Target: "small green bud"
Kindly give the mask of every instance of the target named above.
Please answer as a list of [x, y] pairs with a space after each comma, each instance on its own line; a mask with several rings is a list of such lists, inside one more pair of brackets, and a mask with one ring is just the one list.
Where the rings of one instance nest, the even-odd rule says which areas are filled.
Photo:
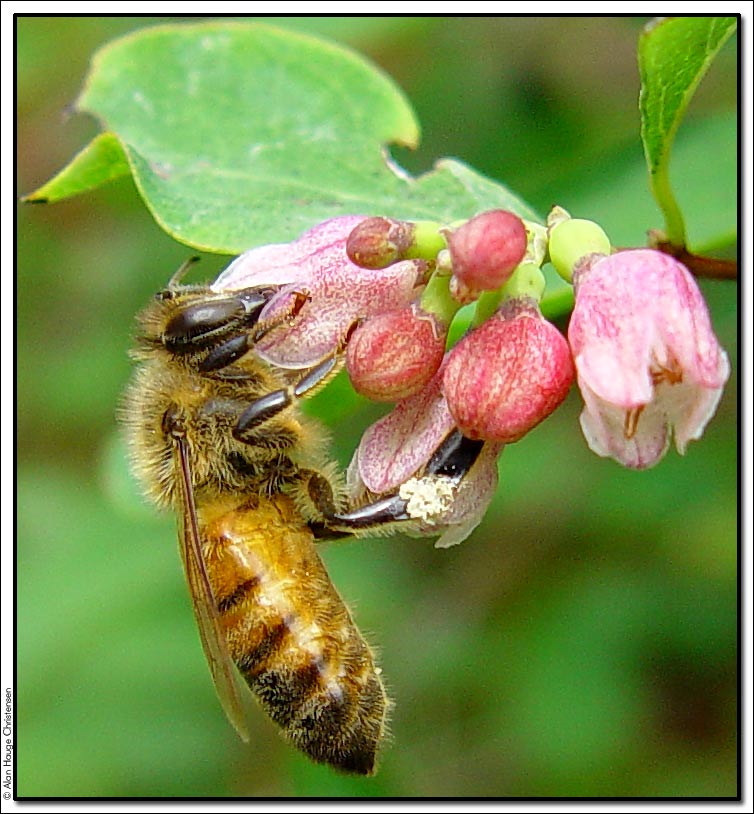
[[590, 220], [572, 218], [559, 221], [550, 228], [549, 253], [551, 262], [560, 276], [569, 283], [572, 281], [573, 272], [578, 262], [587, 255], [594, 254], [608, 255], [612, 252], [609, 238], [598, 224]]
[[527, 297], [537, 302], [541, 301], [546, 285], [546, 280], [539, 266], [534, 263], [525, 262], [520, 264], [504, 288], [505, 298], [514, 298]]

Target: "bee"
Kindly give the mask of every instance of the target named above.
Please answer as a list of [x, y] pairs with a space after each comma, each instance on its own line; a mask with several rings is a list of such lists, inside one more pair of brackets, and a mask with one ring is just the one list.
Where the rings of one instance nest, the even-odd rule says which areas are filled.
[[[410, 521], [407, 504], [399, 495], [382, 496], [358, 508], [343, 511], [336, 468], [326, 457], [326, 440], [319, 425], [301, 411], [298, 402], [321, 387], [339, 367], [339, 353], [334, 353], [303, 373], [272, 367], [252, 353], [255, 343], [282, 320], [294, 318], [305, 297], [272, 325], [259, 317], [275, 288], [255, 288], [217, 292], [208, 287], [179, 284], [185, 265], [138, 316], [138, 334], [131, 354], [137, 364], [121, 410], [133, 469], [148, 496], [159, 506], [174, 510], [178, 516], [180, 551], [202, 644], [223, 710], [243, 739], [248, 740], [236, 670], [289, 742], [314, 760], [347, 772], [370, 776], [385, 735], [389, 703], [374, 655], [328, 575], [314, 545], [319, 538], [358, 534]], [[458, 478], [471, 466], [478, 450], [455, 433], [434, 457], [429, 469]]]

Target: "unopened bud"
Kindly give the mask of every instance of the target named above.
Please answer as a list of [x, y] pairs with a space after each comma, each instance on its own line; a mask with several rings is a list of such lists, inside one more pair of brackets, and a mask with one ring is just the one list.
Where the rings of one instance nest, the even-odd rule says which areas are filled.
[[349, 235], [346, 246], [346, 254], [352, 262], [361, 267], [371, 269], [379, 269], [384, 268], [401, 259], [405, 258], [409, 249], [413, 246], [415, 227], [412, 223], [379, 217], [372, 217], [361, 222]]
[[348, 343], [346, 354], [346, 366], [354, 388], [363, 395], [375, 401], [396, 402], [421, 390], [437, 371], [443, 359], [447, 329], [432, 315], [425, 312], [414, 303], [401, 309], [374, 316], [356, 328]]
[[460, 430], [469, 438], [508, 443], [517, 441], [553, 412], [566, 396], [574, 377], [574, 370], [568, 345], [565, 339], [553, 325], [543, 318], [535, 301], [523, 298], [507, 301], [493, 316], [462, 339], [451, 351], [444, 370], [442, 388], [450, 410]]
[[583, 219], [570, 218], [561, 220], [555, 218], [554, 225], [550, 226], [549, 253], [551, 262], [558, 273], [566, 282], [571, 282], [575, 268], [583, 258], [593, 254], [606, 255], [611, 254], [611, 247], [610, 240], [600, 226], [595, 222]]
[[459, 292], [493, 290], [503, 286], [522, 259], [527, 249], [527, 232], [522, 220], [512, 212], [501, 210], [491, 210], [477, 215], [454, 230], [447, 230], [446, 237], [451, 257], [453, 273], [458, 281], [457, 288]]

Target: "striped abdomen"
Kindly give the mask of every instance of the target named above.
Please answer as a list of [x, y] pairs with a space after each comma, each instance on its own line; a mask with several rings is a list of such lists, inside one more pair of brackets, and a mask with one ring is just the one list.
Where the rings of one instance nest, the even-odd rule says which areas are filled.
[[233, 660], [271, 718], [282, 728], [287, 738], [313, 759], [354, 773], [369, 774], [374, 770], [375, 755], [385, 729], [387, 699], [370, 650], [330, 580], [314, 546], [313, 537], [289, 498], [281, 495], [259, 501], [259, 505], [199, 507], [205, 561]]

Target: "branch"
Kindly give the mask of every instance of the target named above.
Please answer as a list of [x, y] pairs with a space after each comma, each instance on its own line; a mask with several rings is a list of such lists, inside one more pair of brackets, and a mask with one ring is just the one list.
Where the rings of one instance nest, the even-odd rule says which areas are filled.
[[668, 241], [663, 232], [656, 230], [650, 230], [648, 235], [650, 247], [663, 252], [677, 259], [696, 277], [703, 278], [736, 280], [738, 276], [738, 265], [736, 261], [708, 257], [694, 254], [688, 251], [685, 246], [679, 246]]

